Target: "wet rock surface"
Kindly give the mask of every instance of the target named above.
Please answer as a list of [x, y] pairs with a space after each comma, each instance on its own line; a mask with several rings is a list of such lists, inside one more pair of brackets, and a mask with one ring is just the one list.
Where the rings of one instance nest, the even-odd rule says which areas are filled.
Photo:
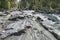
[[[17, 11], [13, 11], [8, 14], [4, 13], [7, 15], [4, 15], [0, 16], [0, 40], [60, 40], [60, 31], [59, 33], [60, 29], [59, 30], [60, 26], [59, 24], [60, 24], [59, 20], [60, 22], [60, 16], [59, 18], [60, 13], [59, 15], [55, 14], [48, 14], [40, 12], [38, 12], [31, 10], [25, 10], [21, 11], [23, 12], [19, 11], [15, 10]], [[1, 11], [1, 13], [2, 13], [2, 12]]]

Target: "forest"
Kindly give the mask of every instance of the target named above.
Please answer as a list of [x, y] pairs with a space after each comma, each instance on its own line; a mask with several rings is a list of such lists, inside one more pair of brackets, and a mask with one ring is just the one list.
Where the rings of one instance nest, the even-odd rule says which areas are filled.
[[60, 8], [60, 0], [0, 0], [0, 10], [11, 10], [9, 9], [13, 8], [26, 9], [34, 10], [45, 9], [52, 10], [50, 9]]

